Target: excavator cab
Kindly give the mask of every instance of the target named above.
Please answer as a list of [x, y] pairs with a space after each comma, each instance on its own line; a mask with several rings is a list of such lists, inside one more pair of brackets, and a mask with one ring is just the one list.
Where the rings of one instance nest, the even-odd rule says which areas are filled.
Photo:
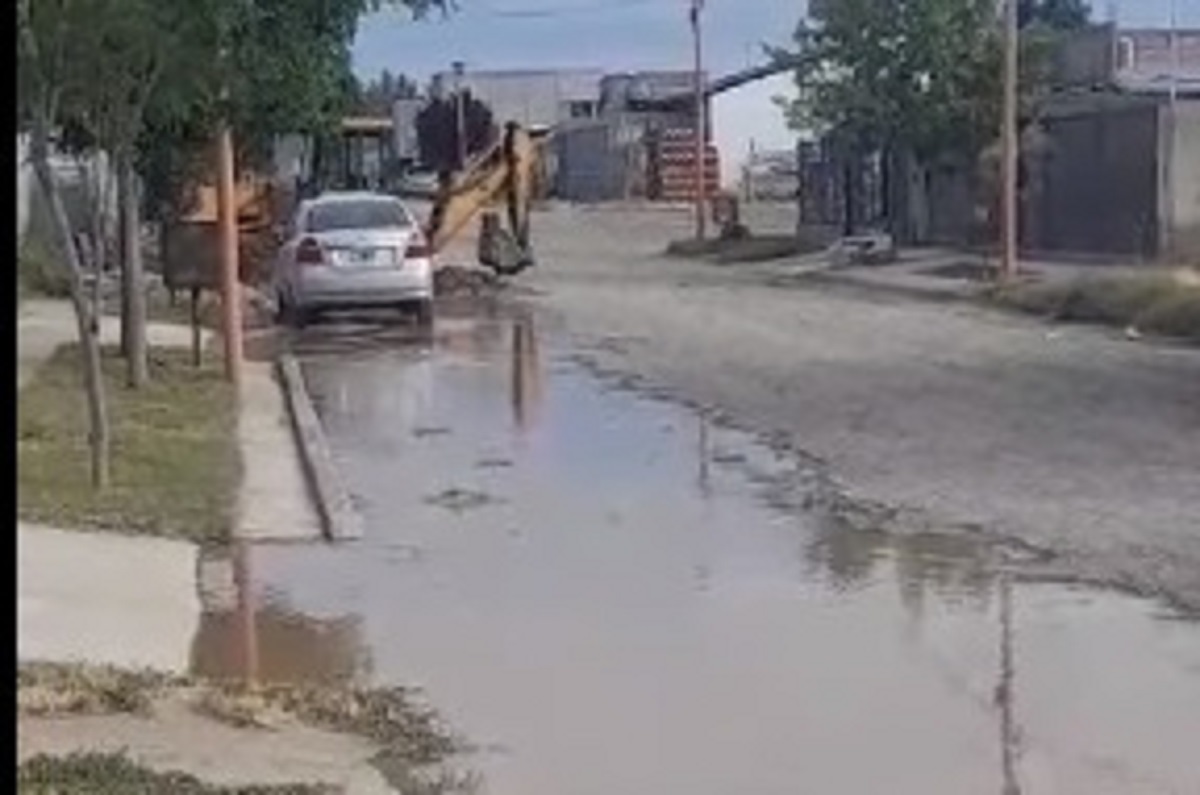
[[390, 193], [397, 190], [401, 174], [397, 158], [393, 122], [389, 117], [348, 117], [343, 119], [334, 137], [317, 141], [313, 165], [314, 179], [310, 192], [317, 193], [326, 190], [373, 190]]

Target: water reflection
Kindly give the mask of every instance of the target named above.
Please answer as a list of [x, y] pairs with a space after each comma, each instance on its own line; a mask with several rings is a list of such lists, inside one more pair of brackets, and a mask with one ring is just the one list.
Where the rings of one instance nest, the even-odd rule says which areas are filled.
[[527, 316], [514, 320], [512, 331], [512, 353], [511, 394], [514, 422], [519, 432], [526, 432], [536, 420], [541, 401], [542, 393], [541, 370], [538, 343], [532, 316]]
[[902, 602], [913, 614], [920, 615], [931, 592], [942, 598], [952, 598], [984, 610], [988, 608], [995, 586], [1000, 550], [994, 542], [967, 533], [895, 532], [886, 527], [850, 527], [833, 516], [817, 514], [812, 521], [813, 532], [802, 549], [808, 576], [825, 577], [837, 590], [853, 590], [873, 584], [881, 574], [883, 565], [890, 565], [886, 576], [895, 578]]
[[698, 443], [697, 457], [698, 469], [697, 486], [702, 497], [707, 498], [711, 497], [712, 489], [710, 470], [711, 448], [709, 437], [709, 430], [710, 420], [707, 412], [702, 410], [697, 413]]
[[[1020, 581], [1003, 548], [969, 532], [895, 533], [895, 515], [832, 499], [815, 463], [771, 448], [707, 415], [604, 385], [577, 367], [540, 368], [539, 354], [558, 341], [522, 318], [443, 321], [432, 350], [383, 350], [350, 366], [336, 357], [310, 358], [305, 365], [315, 399], [332, 403], [339, 392], [386, 391], [387, 399], [349, 402], [324, 420], [351, 487], [371, 501], [365, 541], [336, 553], [290, 548], [263, 549], [258, 572], [300, 604], [365, 616], [379, 682], [421, 686], [447, 718], [481, 745], [507, 749], [480, 759], [492, 793], [824, 792], [959, 793], [1196, 791], [1189, 737], [1200, 733], [1199, 640], [1193, 626], [1158, 621], [1147, 605], [1112, 594]], [[451, 486], [496, 497], [487, 510], [451, 512], [426, 502]], [[434, 383], [436, 399], [410, 413], [404, 403], [417, 370]], [[256, 614], [261, 676], [271, 667], [262, 604]], [[523, 444], [520, 431], [536, 424], [536, 444]], [[543, 388], [555, 396], [552, 412], [539, 403]], [[1113, 760], [1133, 773], [1117, 778]], [[446, 430], [414, 437], [412, 428]], [[1168, 786], [1144, 786], [1154, 776]]]
[[1015, 719], [1015, 662], [1013, 638], [1012, 595], [1011, 576], [1006, 572], [999, 577], [1000, 608], [999, 613], [1000, 638], [999, 651], [1000, 666], [999, 681], [996, 691], [996, 704], [1000, 717], [1000, 727], [1002, 795], [1021, 795], [1017, 774], [1018, 752], [1018, 731]]
[[253, 562], [254, 546], [240, 542], [228, 548], [203, 550], [199, 564], [202, 611], [200, 626], [192, 646], [192, 670], [195, 675], [217, 679], [234, 679], [250, 683], [286, 683], [299, 682], [346, 685], [358, 683], [371, 674], [371, 658], [362, 634], [362, 618], [354, 614], [321, 619], [293, 611], [281, 597], [261, 597], [254, 579]]

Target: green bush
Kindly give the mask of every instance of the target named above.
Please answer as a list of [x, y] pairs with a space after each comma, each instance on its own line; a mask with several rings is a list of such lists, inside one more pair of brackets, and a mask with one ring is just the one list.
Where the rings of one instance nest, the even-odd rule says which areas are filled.
[[70, 296], [70, 280], [67, 265], [54, 255], [47, 245], [28, 237], [22, 246], [18, 256], [19, 279], [21, 290], [27, 294], [55, 298], [66, 298]]

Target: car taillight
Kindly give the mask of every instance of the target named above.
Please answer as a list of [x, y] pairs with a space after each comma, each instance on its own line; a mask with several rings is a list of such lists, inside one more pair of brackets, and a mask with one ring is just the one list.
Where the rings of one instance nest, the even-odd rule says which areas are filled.
[[312, 238], [306, 238], [299, 243], [296, 254], [296, 261], [301, 264], [322, 264], [324, 261], [324, 253], [322, 248], [318, 242]]

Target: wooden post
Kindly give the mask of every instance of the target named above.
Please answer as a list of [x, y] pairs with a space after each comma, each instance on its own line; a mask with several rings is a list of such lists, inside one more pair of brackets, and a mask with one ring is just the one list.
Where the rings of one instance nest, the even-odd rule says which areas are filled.
[[233, 570], [237, 595], [237, 614], [241, 641], [242, 661], [242, 673], [246, 686], [253, 687], [259, 683], [259, 650], [257, 628], [256, 601], [254, 596], [249, 543], [240, 540], [234, 546]]
[[218, 173], [217, 185], [219, 226], [218, 230], [221, 272], [220, 285], [222, 309], [222, 329], [224, 341], [225, 375], [237, 390], [241, 384], [243, 350], [241, 308], [241, 288], [239, 276], [237, 215], [235, 188], [235, 170], [232, 134], [226, 122], [219, 132], [217, 145]]
[[694, 62], [695, 118], [695, 142], [694, 187], [696, 238], [702, 241], [706, 236], [705, 193], [706, 189], [706, 132], [707, 122], [705, 110], [706, 106], [705, 88], [703, 78], [703, 65], [700, 17], [704, 0], [692, 0], [690, 14], [693, 37]]
[[192, 362], [194, 367], [200, 367], [202, 362], [201, 327], [200, 307], [201, 289], [197, 286], [193, 286], [190, 290], [190, 316], [191, 330]]

